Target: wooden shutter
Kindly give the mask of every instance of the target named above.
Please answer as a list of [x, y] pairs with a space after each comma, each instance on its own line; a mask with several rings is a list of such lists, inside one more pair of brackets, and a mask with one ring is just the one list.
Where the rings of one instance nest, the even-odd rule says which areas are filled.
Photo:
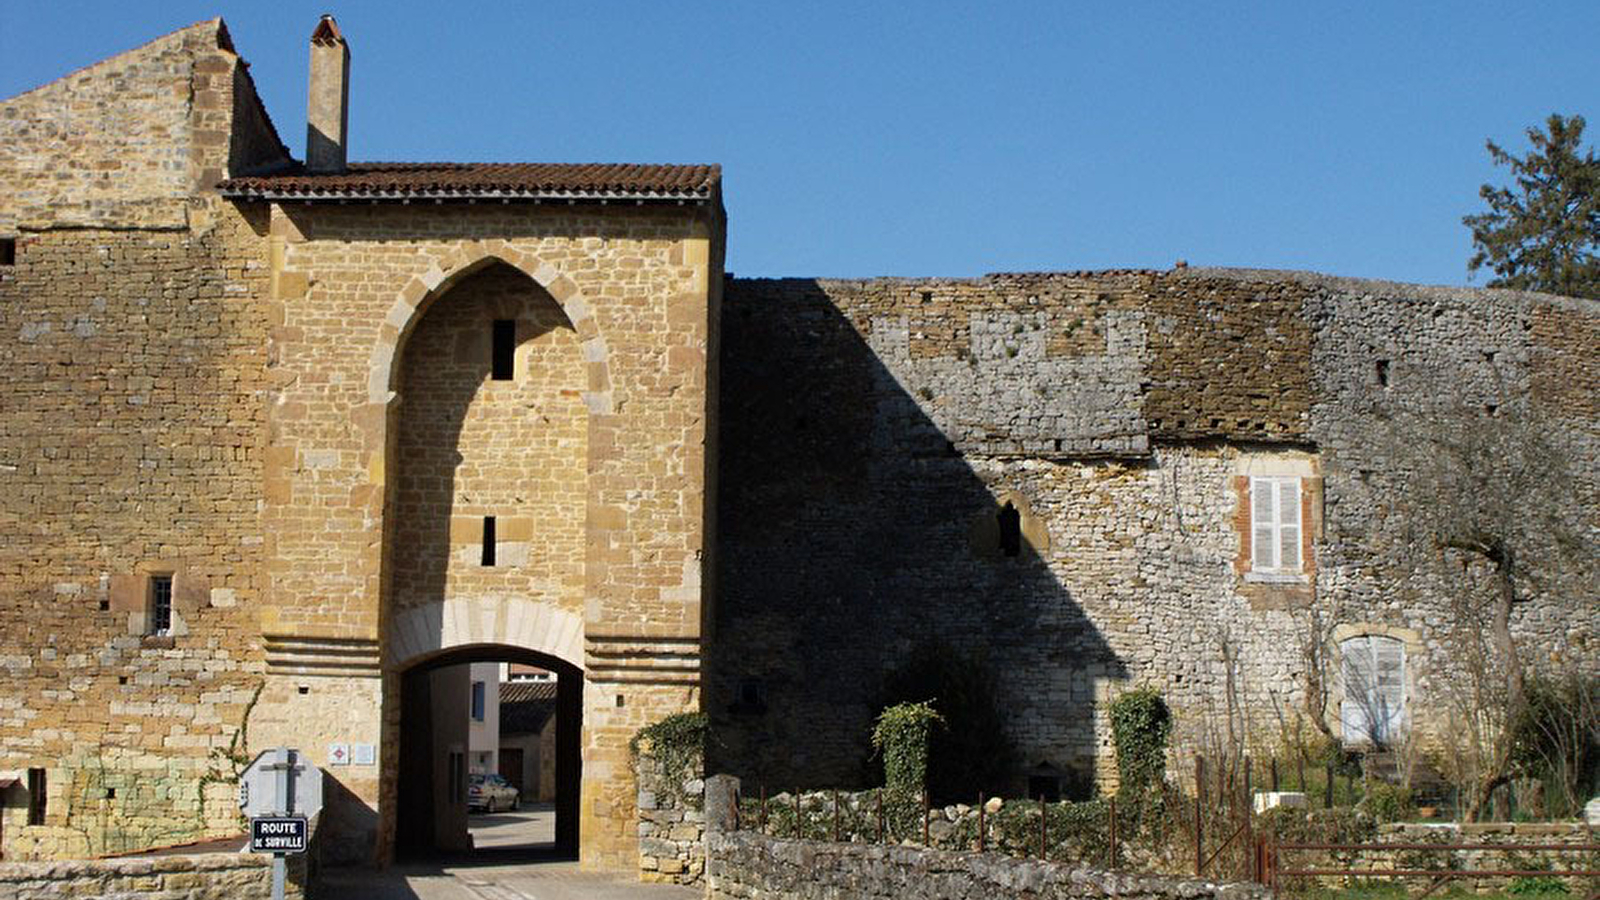
[[1299, 570], [1301, 566], [1300, 492], [1298, 478], [1275, 481], [1278, 496], [1277, 500], [1278, 522], [1278, 556], [1277, 567], [1286, 570]]
[[1370, 642], [1365, 636], [1342, 641], [1341, 648], [1344, 696], [1341, 705], [1342, 737], [1348, 743], [1367, 743], [1372, 737], [1370, 712], [1374, 690], [1374, 664]]
[[1250, 488], [1252, 493], [1252, 568], [1258, 570], [1274, 569], [1278, 565], [1273, 524], [1274, 499], [1272, 480], [1256, 478], [1251, 480]]
[[1265, 572], [1299, 572], [1302, 568], [1301, 540], [1302, 536], [1300, 479], [1293, 477], [1265, 477], [1250, 479], [1252, 521], [1252, 569]]
[[1405, 655], [1403, 641], [1383, 636], [1362, 636], [1342, 642], [1344, 700], [1341, 704], [1342, 737], [1348, 743], [1392, 744], [1402, 736], [1405, 723]]
[[1404, 709], [1404, 646], [1401, 641], [1391, 638], [1373, 636], [1372, 647], [1375, 670], [1376, 712], [1380, 720], [1376, 722], [1376, 733], [1385, 744], [1398, 738], [1402, 730]]

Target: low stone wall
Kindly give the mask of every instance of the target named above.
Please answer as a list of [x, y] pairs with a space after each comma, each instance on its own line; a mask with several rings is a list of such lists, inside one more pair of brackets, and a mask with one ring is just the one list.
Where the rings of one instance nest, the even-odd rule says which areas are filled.
[[703, 776], [703, 763], [697, 755], [681, 768], [682, 775], [675, 777], [666, 772], [662, 762], [650, 755], [646, 746], [635, 758], [635, 771], [638, 787], [637, 795], [640, 881], [694, 884], [701, 882], [704, 871], [705, 794], [706, 784]]
[[1116, 897], [1126, 900], [1207, 900], [1264, 900], [1272, 895], [1257, 884], [1225, 884], [1109, 872], [986, 853], [948, 851], [916, 847], [837, 843], [773, 838], [750, 832], [707, 834], [707, 895], [714, 900], [760, 897], [787, 900], [823, 900], [836, 897], [871, 898], [938, 897], [953, 900], [972, 900]]
[[[136, 898], [152, 900], [269, 900], [271, 893], [270, 856], [235, 852], [52, 862], [0, 863], [0, 900], [18, 900], [78, 898]], [[304, 857], [291, 857], [286, 898], [304, 898]]]

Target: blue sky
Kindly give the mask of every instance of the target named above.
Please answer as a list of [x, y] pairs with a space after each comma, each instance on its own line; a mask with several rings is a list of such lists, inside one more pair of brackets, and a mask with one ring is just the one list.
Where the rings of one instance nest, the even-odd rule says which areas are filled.
[[1460, 216], [1479, 210], [1478, 185], [1503, 178], [1483, 149], [1487, 136], [1522, 151], [1524, 129], [1556, 111], [1586, 115], [1600, 136], [1600, 2], [1306, 3], [823, 3], [525, 2], [516, 4], [383, 2], [0, 2], [0, 96], [10, 96], [199, 19], [223, 15], [290, 149], [303, 153], [307, 40], [320, 12], [333, 11], [352, 46], [351, 157], [357, 160], [721, 162], [730, 221], [729, 268], [740, 275], [967, 276], [1006, 271], [1221, 265], [1295, 269], [1440, 284], [1466, 284], [1470, 240]]

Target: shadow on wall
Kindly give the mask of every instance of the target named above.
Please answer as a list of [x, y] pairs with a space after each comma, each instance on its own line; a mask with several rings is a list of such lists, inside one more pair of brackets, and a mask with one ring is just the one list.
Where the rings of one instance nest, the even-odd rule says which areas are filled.
[[1062, 772], [1062, 794], [1082, 793], [1095, 756], [1095, 683], [1126, 676], [1125, 668], [1039, 553], [1049, 538], [1028, 512], [1022, 461], [962, 457], [815, 280], [729, 285], [722, 320], [719, 488], [718, 637], [711, 648], [706, 703], [717, 737], [707, 769], [739, 775], [750, 788], [868, 787], [875, 777], [869, 732], [893, 681], [930, 647], [946, 647], [956, 660], [982, 660], [994, 680], [998, 716], [1019, 753], [1009, 777], [981, 789], [1018, 796], [1030, 790], [1030, 774]]

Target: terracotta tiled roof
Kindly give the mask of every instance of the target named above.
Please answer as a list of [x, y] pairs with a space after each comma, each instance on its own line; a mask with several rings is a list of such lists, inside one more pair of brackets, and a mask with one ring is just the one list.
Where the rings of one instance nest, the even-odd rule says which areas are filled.
[[263, 175], [237, 177], [223, 182], [217, 188], [225, 196], [249, 199], [455, 199], [478, 198], [604, 200], [710, 200], [720, 183], [720, 165], [559, 164], [499, 163], [353, 163], [342, 174], [308, 173], [300, 166]]
[[557, 684], [553, 681], [540, 682], [501, 682], [500, 687], [500, 729], [503, 734], [536, 733], [542, 730], [545, 723], [555, 711]]

